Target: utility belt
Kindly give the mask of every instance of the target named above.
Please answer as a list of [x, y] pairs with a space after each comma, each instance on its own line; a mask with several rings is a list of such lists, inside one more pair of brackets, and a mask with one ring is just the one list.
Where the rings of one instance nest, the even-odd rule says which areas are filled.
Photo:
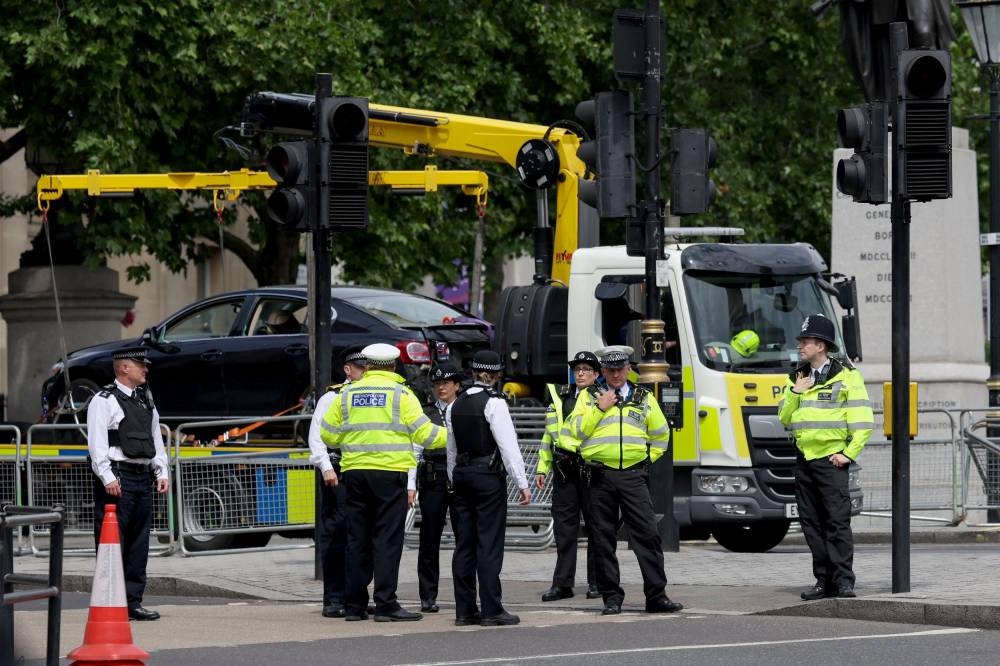
[[341, 472], [341, 455], [339, 451], [332, 450], [328, 450], [329, 458], [335, 472], [339, 476]]
[[564, 449], [557, 447], [553, 447], [552, 451], [553, 457], [553, 463], [556, 469], [565, 480], [571, 476], [575, 477], [579, 475], [584, 464], [582, 458], [577, 452]]
[[[152, 464], [123, 461], [110, 460], [110, 467], [117, 477], [124, 472], [131, 476], [138, 475], [148, 475], [151, 479], [155, 479], [155, 472]], [[93, 471], [92, 458], [88, 455], [86, 459], [89, 468]]]
[[435, 452], [429, 455], [425, 449], [423, 456], [423, 460], [418, 464], [417, 473], [417, 479], [418, 485], [429, 484], [433, 484], [437, 485], [446, 484], [448, 480], [447, 473], [447, 455], [442, 451], [439, 455]]
[[497, 449], [493, 454], [481, 456], [471, 456], [468, 454], [459, 454], [456, 458], [456, 468], [469, 467], [479, 467], [494, 471], [506, 477], [506, 470], [503, 464], [499, 449]]
[[649, 469], [650, 461], [648, 457], [643, 461], [630, 467], [622, 469], [614, 467], [610, 467], [599, 461], [593, 461], [585, 462], [581, 468], [581, 475], [587, 482], [590, 485], [597, 483], [603, 478], [605, 474], [614, 474], [623, 472], [638, 471], [643, 474], [647, 474]]

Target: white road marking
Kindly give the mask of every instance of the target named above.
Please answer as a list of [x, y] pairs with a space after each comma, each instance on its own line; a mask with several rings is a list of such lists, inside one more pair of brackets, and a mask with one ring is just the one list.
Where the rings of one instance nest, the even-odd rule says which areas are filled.
[[773, 645], [784, 645], [836, 641], [847, 641], [960, 634], [965, 633], [975, 633], [981, 630], [966, 628], [950, 628], [945, 629], [883, 634], [852, 636], [744, 642], [739, 643], [701, 644], [625, 649], [519, 656], [495, 656], [469, 660], [411, 663], [404, 666], [458, 666], [468, 664], [478, 664], [502, 662], [509, 663], [544, 660], [576, 658], [599, 655], [651, 653], [742, 647], [755, 647]]

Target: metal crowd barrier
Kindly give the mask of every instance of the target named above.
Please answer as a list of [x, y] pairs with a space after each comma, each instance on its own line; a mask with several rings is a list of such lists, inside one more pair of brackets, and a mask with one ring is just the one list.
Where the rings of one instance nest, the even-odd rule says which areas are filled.
[[[959, 444], [959, 418], [949, 409], [920, 409], [917, 414], [935, 414], [941, 417], [930, 424], [931, 429], [945, 431], [936, 436], [919, 435], [910, 441], [910, 457], [911, 511], [938, 512], [946, 515], [911, 515], [911, 520], [957, 524], [962, 520], [964, 514], [961, 496], [961, 448]], [[864, 495], [864, 508], [862, 515], [878, 518], [890, 518], [892, 509], [892, 442], [875, 432], [859, 458], [861, 485]], [[884, 414], [883, 410], [875, 410], [874, 414]]]
[[[22, 449], [21, 448], [22, 436], [20, 428], [10, 425], [0, 425], [0, 433], [12, 433], [13, 453], [9, 454], [0, 453], [0, 505], [9, 504], [20, 505], [22, 496], [21, 483], [21, 472], [23, 465], [21, 458]], [[24, 546], [22, 530], [17, 530], [13, 548], [16, 554], [20, 554]]]
[[[93, 475], [87, 460], [87, 446], [81, 445], [48, 443], [40, 439], [57, 431], [76, 430], [80, 426], [73, 424], [38, 424], [30, 427], [27, 431], [25, 461], [28, 504], [45, 506], [58, 504], [64, 507], [63, 524], [66, 535], [94, 535], [94, 514]], [[151, 535], [166, 544], [164, 549], [153, 549], [158, 554], [170, 553], [174, 547], [172, 524], [171, 493], [154, 493]], [[50, 535], [48, 525], [40, 524], [29, 527], [28, 541], [31, 551], [36, 555], [45, 555], [41, 539]], [[66, 553], [94, 553], [94, 547], [66, 549]], [[169, 460], [170, 430], [161, 427]]]
[[[300, 448], [272, 448], [262, 451], [248, 447], [248, 451], [229, 451], [214, 447], [181, 446], [187, 432], [208, 427], [223, 429], [261, 421], [272, 423], [308, 421], [311, 413], [284, 417], [260, 417], [206, 421], [191, 421], [178, 425], [174, 439], [174, 484], [178, 519], [179, 547], [182, 556], [225, 553], [211, 544], [218, 536], [233, 536], [243, 551], [262, 550], [273, 533], [288, 530], [306, 531], [314, 528], [316, 496], [315, 468], [308, 459], [309, 449]], [[303, 544], [287, 544], [281, 548], [312, 548], [313, 542], [309, 541]]]
[[[0, 664], [14, 664], [14, 613], [13, 604], [48, 598], [46, 662], [47, 666], [56, 666], [59, 662], [62, 578], [63, 567], [64, 517], [63, 506], [48, 508], [1, 505], [0, 510], [0, 584]], [[13, 532], [24, 526], [44, 525], [52, 525], [50, 532], [51, 553], [48, 577], [35, 574], [15, 574], [13, 567]], [[14, 585], [31, 586], [35, 589], [14, 592]]]
[[[532, 481], [537, 465], [541, 437], [544, 432], [545, 407], [531, 407], [511, 406], [510, 411], [518, 437], [532, 498], [531, 505], [520, 506], [520, 492], [513, 480], [508, 477], [508, 501], [505, 540], [505, 547], [512, 550], [533, 551], [548, 549], [555, 542], [551, 514], [551, 484], [547, 482], [542, 490], [537, 489]], [[404, 544], [411, 549], [419, 546], [420, 511], [418, 502], [407, 516]], [[441, 541], [441, 548], [454, 548], [455, 542], [449, 515]]]
[[[976, 432], [994, 426], [1000, 428], [997, 407], [987, 408], [961, 410], [962, 433], [965, 445], [963, 449], [963, 485], [961, 489], [964, 509], [968, 511], [1000, 511], [1000, 440], [990, 438], [987, 431], [981, 434]], [[966, 525], [975, 526], [996, 523], [983, 523], [971, 522], [967, 520]]]

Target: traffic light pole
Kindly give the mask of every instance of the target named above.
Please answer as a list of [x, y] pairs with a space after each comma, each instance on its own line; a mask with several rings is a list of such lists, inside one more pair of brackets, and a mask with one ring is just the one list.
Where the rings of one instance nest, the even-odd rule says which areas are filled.
[[[1000, 232], [1000, 66], [989, 64], [985, 66], [990, 80], [990, 112], [989, 116], [990, 138], [990, 206], [989, 227], [991, 242], [988, 253], [989, 261], [989, 302], [990, 376], [987, 382], [989, 407], [1000, 410], [1000, 245], [996, 244]], [[1000, 457], [987, 452], [987, 486], [997, 489], [1000, 471]], [[1000, 438], [1000, 419], [996, 417], [997, 412], [991, 412], [988, 419], [987, 436], [994, 441]], [[1000, 509], [988, 509], [986, 520], [990, 523], [1000, 523]], [[993, 506], [1000, 504], [1000, 493], [987, 493], [987, 504]]]
[[[891, 379], [892, 383], [892, 545], [891, 549], [892, 571], [892, 593], [910, 592], [910, 461], [909, 403], [910, 317], [910, 201], [902, 196], [903, 187], [904, 155], [901, 146], [901, 111], [897, 103], [893, 116], [893, 129], [896, 148], [893, 153], [891, 215], [892, 327]], [[893, 23], [890, 28], [891, 60], [889, 81], [897, 81], [896, 68], [900, 54], [907, 46], [906, 23]]]
[[[330, 248], [331, 232], [321, 221], [326, 219], [327, 204], [326, 187], [313, 187], [317, 201], [310, 208], [312, 216], [310, 223], [311, 260], [309, 264], [308, 278], [311, 310], [309, 328], [314, 394], [316, 401], [323, 394], [332, 377], [331, 305]], [[314, 137], [320, 137], [319, 122], [320, 99], [332, 96], [332, 76], [326, 72], [316, 75], [316, 95]], [[320, 480], [317, 476], [316, 508], [314, 533], [315, 543], [320, 545], [323, 526], [320, 500], [321, 496]], [[313, 150], [314, 162], [309, 165], [311, 179], [318, 179], [323, 170], [320, 161], [330, 154], [328, 146], [326, 150]], [[323, 579], [321, 552], [318, 546], [314, 554], [314, 576], [318, 581]]]
[[[663, 233], [664, 221], [660, 178], [662, 35], [658, 0], [647, 0], [644, 22], [646, 72], [642, 86], [642, 107], [646, 120], [646, 162], [649, 166], [646, 176], [646, 198], [641, 208], [645, 219], [646, 248], [645, 255], [645, 307], [646, 319], [641, 322], [641, 354], [639, 368], [641, 381], [651, 386], [655, 397], [659, 399], [660, 385], [668, 381], [665, 351], [665, 325], [661, 317], [659, 289], [656, 282], [657, 263], [663, 256]], [[672, 447], [651, 469], [651, 498], [656, 512], [662, 514], [658, 528], [663, 550], [676, 553], [679, 549], [679, 535], [674, 513], [673, 477], [674, 473]]]

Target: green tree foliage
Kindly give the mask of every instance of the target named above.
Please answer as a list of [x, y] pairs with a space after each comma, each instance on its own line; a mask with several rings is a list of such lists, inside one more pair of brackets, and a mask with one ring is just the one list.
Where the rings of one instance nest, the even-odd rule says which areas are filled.
[[[219, 3], [205, 0], [47, 0], [28, 3], [0, 0], [0, 126], [21, 126], [28, 132], [32, 159], [51, 173], [80, 173], [91, 167], [110, 173], [226, 170], [247, 165], [243, 158], [215, 139], [219, 130], [237, 123], [245, 96], [252, 91], [312, 92], [316, 71], [333, 72], [335, 93], [366, 96], [379, 103], [547, 124], [572, 117], [576, 103], [614, 85], [611, 52], [612, 13], [616, 5], [644, 6], [626, 1], [509, 0], [487, 3], [466, 0], [349, 2], [345, 0]], [[805, 2], [750, 0], [723, 3], [676, 0], [664, 3], [667, 71], [662, 90], [667, 126], [708, 127], [720, 145], [720, 160], [713, 177], [722, 191], [711, 211], [687, 222], [744, 226], [751, 240], [811, 242], [828, 255], [835, 110], [863, 99], [847, 68], [839, 42], [839, 25], [835, 10], [817, 22]], [[476, 216], [471, 200], [454, 191], [405, 200], [374, 189], [369, 231], [335, 235], [334, 254], [349, 280], [411, 289], [428, 272], [441, 282], [455, 279], [455, 259], [470, 262]], [[130, 203], [71, 196], [66, 220], [86, 218], [85, 250], [94, 258], [146, 250], [174, 270], [183, 270], [219, 232], [205, 195], [150, 191]], [[439, 168], [485, 169], [491, 177], [486, 236], [487, 265], [495, 266], [504, 255], [528, 249], [535, 208], [534, 194], [521, 188], [506, 165], [436, 158]], [[254, 208], [249, 243], [228, 234], [225, 243], [263, 284], [290, 281], [299, 260], [299, 237], [282, 233], [261, 215], [263, 194], [246, 197]], [[977, 82], [966, 35], [955, 45], [956, 118], [982, 107], [981, 95], [966, 95]], [[421, 160], [392, 151], [372, 150], [373, 168], [422, 168]], [[606, 242], [622, 241], [620, 223], [606, 223], [601, 234]], [[130, 276], [141, 280], [149, 269], [138, 265]], [[259, 167], [259, 151], [248, 164]]]

